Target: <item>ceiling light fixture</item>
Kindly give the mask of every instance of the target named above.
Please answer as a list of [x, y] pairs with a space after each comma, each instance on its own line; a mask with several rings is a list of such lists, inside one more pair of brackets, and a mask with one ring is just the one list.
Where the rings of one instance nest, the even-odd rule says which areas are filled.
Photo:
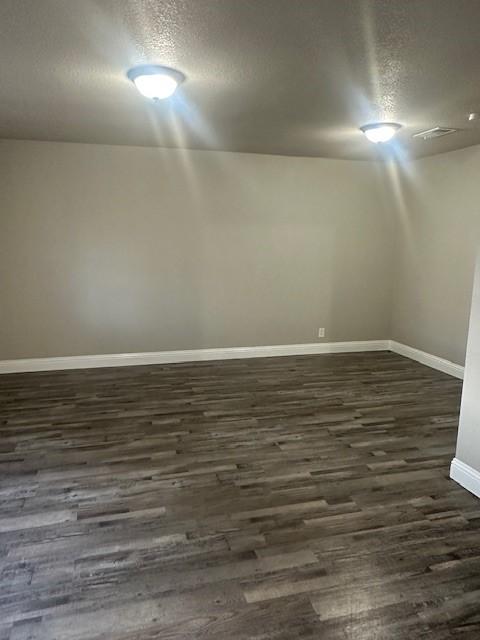
[[146, 97], [155, 100], [161, 100], [170, 97], [181, 83], [185, 80], [185, 76], [180, 72], [171, 68], [158, 65], [144, 65], [130, 69], [127, 73], [127, 77], [133, 82], [140, 93]]
[[360, 129], [365, 135], [369, 141], [376, 143], [381, 143], [389, 141], [401, 127], [401, 125], [397, 123], [385, 122], [374, 123], [361, 126]]

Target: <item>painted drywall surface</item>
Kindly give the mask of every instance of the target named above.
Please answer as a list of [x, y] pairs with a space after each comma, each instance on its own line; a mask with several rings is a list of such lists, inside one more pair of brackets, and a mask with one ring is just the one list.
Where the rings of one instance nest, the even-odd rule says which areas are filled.
[[393, 291], [392, 320], [392, 339], [459, 364], [464, 365], [475, 258], [480, 239], [480, 146], [419, 160], [403, 166], [390, 167], [388, 177], [397, 224], [396, 233], [396, 262]]
[[462, 393], [462, 400], [457, 445], [456, 458], [480, 472], [480, 396], [479, 392], [480, 386], [480, 258], [477, 263], [475, 276], [469, 327], [464, 381]]
[[1, 141], [0, 150], [0, 359], [316, 342], [318, 327], [326, 327], [326, 341], [382, 339], [390, 337], [392, 238], [391, 219], [380, 196], [378, 168], [372, 163], [243, 154], [43, 142]]

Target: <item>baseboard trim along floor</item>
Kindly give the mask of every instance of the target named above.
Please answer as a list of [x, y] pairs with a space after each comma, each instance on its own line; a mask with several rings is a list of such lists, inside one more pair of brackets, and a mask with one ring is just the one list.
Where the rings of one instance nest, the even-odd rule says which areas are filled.
[[164, 364], [216, 360], [263, 357], [339, 353], [389, 350], [389, 340], [375, 340], [373, 341], [359, 341], [301, 344], [263, 346], [218, 348], [137, 353], [112, 354], [81, 356], [41, 358], [6, 360], [0, 361], [0, 373], [28, 372], [88, 368], [140, 365]]
[[392, 340], [389, 340], [389, 350], [401, 355], [448, 374], [460, 379], [463, 379], [464, 375], [464, 367], [445, 359], [428, 353]]
[[242, 347], [217, 348], [152, 352], [75, 356], [17, 359], [0, 361], [0, 374], [90, 368], [178, 363], [189, 362], [246, 358], [361, 352], [389, 350], [463, 380], [463, 367], [449, 361], [391, 340], [371, 340], [369, 341], [357, 341]]
[[464, 488], [476, 496], [480, 498], [480, 473], [468, 465], [464, 463], [457, 458], [454, 458], [451, 463], [450, 472], [450, 477]]

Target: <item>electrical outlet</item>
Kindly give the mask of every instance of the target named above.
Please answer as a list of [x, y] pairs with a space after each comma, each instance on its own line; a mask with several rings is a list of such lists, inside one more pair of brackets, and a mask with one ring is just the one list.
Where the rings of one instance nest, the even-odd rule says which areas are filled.
[[319, 328], [318, 331], [318, 337], [321, 338], [325, 337], [325, 328]]

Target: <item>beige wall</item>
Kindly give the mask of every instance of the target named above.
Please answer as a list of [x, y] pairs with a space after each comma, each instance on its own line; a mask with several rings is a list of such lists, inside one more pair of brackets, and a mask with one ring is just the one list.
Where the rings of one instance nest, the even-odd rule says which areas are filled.
[[396, 238], [397, 252], [392, 313], [392, 339], [463, 365], [465, 356], [475, 257], [480, 241], [480, 145], [462, 150], [422, 159], [405, 166], [401, 175], [391, 167], [389, 177], [397, 222]]
[[318, 326], [327, 327], [326, 341], [390, 338], [460, 364], [464, 362], [475, 255], [480, 240], [480, 146], [436, 156], [384, 171], [375, 163], [224, 153], [55, 143], [0, 141], [0, 359], [193, 348], [316, 342]]
[[371, 163], [213, 152], [200, 152], [59, 143], [1, 141], [0, 150], [0, 359], [232, 346], [316, 342], [318, 326], [327, 327], [326, 341], [360, 340], [389, 338], [390, 331], [392, 243], [391, 218], [383, 200], [378, 168]]

